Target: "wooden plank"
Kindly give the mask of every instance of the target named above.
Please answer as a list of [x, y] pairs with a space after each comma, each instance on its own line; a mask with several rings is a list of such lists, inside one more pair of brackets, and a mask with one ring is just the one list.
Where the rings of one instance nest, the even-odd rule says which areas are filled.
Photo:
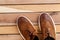
[[[28, 17], [36, 27], [37, 29], [37, 26], [36, 25], [37, 25], [37, 18], [38, 18], [38, 16], [40, 16], [41, 13], [37, 13], [37, 12], [35, 13], [35, 12], [26, 12], [24, 13], [24, 12], [20, 12], [20, 13], [0, 13], [0, 34], [19, 34], [16, 24], [17, 25], [17, 19], [18, 17], [25, 16]], [[60, 13], [58, 12], [57, 13], [51, 13], [50, 11], [49, 14], [52, 16], [53, 19], [54, 19], [55, 23], [57, 23], [57, 24], [59, 23], [60, 24], [60, 19], [59, 18], [60, 17]], [[60, 27], [59, 26], [57, 26], [57, 31], [56, 32], [60, 32]], [[10, 23], [16, 23], [14, 25]], [[35, 24], [36, 24], [36, 25]]]
[[31, 12], [33, 11], [27, 10], [20, 10], [12, 8], [1, 6], [0, 7], [0, 13], [1, 13], [5, 12], [3, 13], [8, 12]]
[[[32, 22], [37, 23], [37, 19], [39, 15], [40, 17], [41, 13], [35, 12], [37, 13], [33, 12], [24, 12], [16, 13], [18, 12], [14, 13], [0, 13], [0, 23], [16, 23], [18, 17], [25, 16], [29, 18]], [[55, 23], [60, 23], [60, 18], [59, 20], [60, 14], [60, 12], [55, 12], [57, 13], [52, 12], [48, 12], [52, 17], [53, 18]]]
[[60, 32], [60, 25], [56, 25], [56, 32]]
[[[1, 25], [0, 28], [0, 34], [19, 34], [18, 30], [16, 25], [9, 25], [11, 26], [7, 25], [3, 25], [5, 26]], [[56, 32], [60, 32], [60, 26], [59, 28], [60, 25], [56, 25]], [[33, 27], [37, 30], [38, 30], [38, 27], [37, 26]]]
[[16, 26], [0, 26], [0, 34], [19, 34], [18, 30]]
[[0, 0], [0, 4], [35, 4], [46, 3], [60, 3], [60, 0], [16, 0], [18, 1], [14, 0]]
[[0, 23], [16, 23], [18, 17], [25, 16], [29, 18], [32, 22], [37, 22], [37, 19], [36, 19], [40, 13], [39, 14], [37, 13], [1, 13], [0, 16]]
[[60, 34], [57, 34], [56, 36], [56, 40], [60, 40]]
[[[0, 40], [23, 40], [21, 36], [19, 35], [0, 35]], [[57, 34], [56, 39], [56, 40], [60, 40], [60, 34]]]
[[60, 4], [54, 4], [50, 5], [52, 4], [49, 4], [45, 5], [4, 5], [4, 7], [12, 8], [20, 10], [29, 10], [37, 12], [39, 12], [44, 11], [42, 12], [51, 11], [60, 11]]
[[22, 37], [19, 35], [0, 35], [0, 40], [22, 40]]

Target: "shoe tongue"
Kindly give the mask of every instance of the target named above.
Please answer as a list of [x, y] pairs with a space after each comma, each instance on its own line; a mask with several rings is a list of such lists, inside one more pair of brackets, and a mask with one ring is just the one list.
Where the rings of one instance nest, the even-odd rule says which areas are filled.
[[44, 39], [46, 40], [55, 40], [53, 37], [47, 36], [48, 37]]
[[39, 39], [36, 35], [33, 40], [39, 40]]

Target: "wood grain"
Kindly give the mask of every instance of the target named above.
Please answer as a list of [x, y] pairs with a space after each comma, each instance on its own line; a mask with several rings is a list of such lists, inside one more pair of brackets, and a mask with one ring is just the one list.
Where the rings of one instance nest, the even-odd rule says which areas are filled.
[[[22, 40], [21, 34], [20, 36], [18, 30], [16, 26], [11, 26], [3, 25], [5, 26], [0, 26], [0, 40]], [[56, 31], [56, 32], [60, 32], [60, 26], [59, 28], [60, 25], [56, 25], [57, 30]], [[60, 35], [60, 34], [57, 34], [56, 38], [58, 39], [56, 40], [59, 40], [60, 38], [59, 39]], [[37, 27], [36, 25], [35, 27]], [[9, 36], [9, 34], [10, 34], [10, 35]]]
[[19, 35], [0, 35], [0, 40], [22, 40], [22, 37]]
[[[0, 40], [22, 40], [22, 37], [19, 35], [0, 35]], [[57, 34], [56, 39], [56, 40], [60, 40], [60, 34]]]
[[43, 11], [41, 12], [51, 11], [49, 12], [56, 11], [60, 11], [60, 4], [50, 4], [44, 5], [40, 4], [42, 5], [3, 5], [4, 7], [13, 8], [19, 10], [30, 10], [36, 12], [40, 12]]
[[60, 0], [16, 0], [18, 1], [14, 0], [0, 0], [0, 4], [34, 4], [45, 3], [60, 3]]
[[[17, 18], [23, 16], [25, 16], [29, 18], [35, 26], [37, 29], [37, 25], [39, 25], [37, 23], [37, 19], [39, 15], [40, 17], [41, 13], [36, 13], [38, 12], [34, 13], [36, 12], [24, 12], [26, 13], [22, 12], [18, 13], [17, 12], [15, 13], [0, 13], [0, 34], [19, 34], [17, 27]], [[57, 29], [56, 32], [60, 32], [60, 26], [59, 28], [60, 25], [57, 25], [58, 24], [60, 24], [60, 18], [59, 20], [60, 15], [59, 11], [57, 14], [53, 13], [55, 14], [51, 14], [49, 11], [49, 13], [52, 17], [54, 20], [56, 24], [56, 28]], [[11, 25], [11, 23], [12, 23], [12, 24]]]
[[40, 13], [39, 14], [37, 13], [1, 13], [0, 16], [0, 23], [16, 23], [18, 17], [25, 16], [29, 18], [32, 22], [36, 22], [38, 20], [36, 19]]
[[[15, 13], [0, 13], [0, 23], [16, 23], [18, 18], [18, 17], [25, 16], [31, 20], [32, 22], [37, 23], [38, 16], [40, 16], [42, 14], [37, 12], [36, 13], [34, 12], [18, 12], [20, 13], [17, 12]], [[59, 20], [60, 14], [60, 12], [52, 13], [54, 12], [48, 12], [52, 17], [55, 23], [60, 23], [60, 18]]]
[[[19, 32], [16, 25], [9, 25], [11, 26], [7, 25], [2, 26], [4, 25], [0, 26], [0, 34], [19, 34]], [[60, 26], [59, 28], [60, 25], [56, 25], [56, 33], [59, 32], [60, 32]], [[38, 30], [38, 26], [33, 27], [37, 30]]]

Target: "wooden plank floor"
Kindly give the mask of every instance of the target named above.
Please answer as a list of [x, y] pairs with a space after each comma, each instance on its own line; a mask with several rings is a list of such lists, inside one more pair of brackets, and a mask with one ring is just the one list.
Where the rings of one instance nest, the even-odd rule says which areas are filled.
[[5, 7], [12, 8], [20, 10], [30, 10], [35, 12], [39, 12], [43, 11], [44, 12], [49, 11], [53, 12], [51, 11], [60, 11], [60, 4], [52, 4], [48, 5], [50, 4], [42, 5], [43, 4], [39, 5], [2, 5]]
[[[0, 26], [0, 40], [22, 40], [21, 34], [20, 36], [16, 25], [15, 26], [11, 26], [5, 25], [7, 26]], [[56, 32], [59, 32], [59, 33], [56, 33], [56, 36], [57, 40], [59, 40], [60, 38], [60, 29], [60, 25], [56, 25], [56, 30], [57, 28]], [[35, 26], [35, 30], [37, 27], [38, 26]]]
[[[5, 25], [7, 26], [0, 26], [0, 34], [19, 34], [19, 32], [17, 28], [17, 26], [9, 26]], [[56, 32], [57, 34], [60, 33], [60, 25], [56, 25]], [[35, 29], [38, 30], [38, 26], [34, 26]]]
[[[15, 13], [6, 13], [8, 14], [4, 13], [2, 14], [1, 12], [0, 15], [0, 40], [22, 40], [21, 36], [20, 36], [16, 25], [15, 24], [13, 25], [9, 24], [12, 23], [16, 23], [16, 18], [20, 16], [21, 12], [20, 14], [18, 13], [19, 14]], [[37, 12], [41, 12], [41, 11], [45, 12], [50, 11], [60, 11], [60, 4], [55, 4], [51, 5], [47, 4], [48, 5], [4, 5], [4, 7], [15, 8], [13, 9], [24, 10], [29, 10]], [[57, 35], [56, 33], [57, 37], [56, 35], [57, 40], [60, 40], [60, 21], [59, 16], [60, 18], [60, 12], [55, 15], [51, 15], [53, 18], [56, 24], [56, 29]], [[35, 12], [33, 16], [32, 14], [34, 13], [27, 15], [29, 14], [23, 14], [23, 16], [27, 16], [31, 21], [35, 23], [37, 19], [34, 18], [38, 18], [37, 17], [39, 13], [35, 14]], [[11, 2], [5, 2], [7, 1], [4, 2], [4, 0], [2, 0], [0, 1], [1, 4], [1, 2], [2, 1], [2, 3], [8, 3], [7, 4]], [[35, 27], [39, 27], [37, 26], [35, 25]], [[7, 21], [7, 26], [6, 24]], [[44, 0], [42, 0], [42, 1], [43, 1]], [[59, 0], [58, 1], [60, 2]], [[21, 14], [21, 16], [22, 16], [22, 15]], [[36, 17], [36, 15], [37, 15], [37, 16]], [[33, 18], [32, 19], [32, 17], [33, 17]], [[58, 24], [58, 25], [57, 26], [57, 24]]]
[[57, 0], [16, 0], [18, 1], [14, 0], [0, 0], [0, 4], [30, 4], [34, 3], [32, 4], [36, 3], [34, 4], [46, 3], [60, 3], [60, 0], [55, 1]]
[[[22, 40], [22, 37], [20, 36], [16, 25], [15, 26], [11, 26], [5, 25], [7, 26], [0, 26], [0, 40]], [[60, 25], [56, 25], [56, 30], [57, 28], [56, 32], [57, 32], [60, 32], [60, 27]], [[59, 40], [60, 39], [60, 33], [59, 34], [57, 33], [56, 34], [56, 36], [57, 40]], [[37, 28], [37, 26], [34, 27]]]
[[[25, 16], [29, 18], [36, 27], [37, 27], [38, 23], [37, 25], [37, 21], [38, 15], [39, 17], [41, 13], [28, 12], [23, 13], [25, 12], [23, 12], [19, 13], [15, 12], [17, 13], [0, 13], [0, 34], [15, 34], [13, 33], [18, 34], [17, 25], [17, 18], [23, 16]], [[60, 18], [59, 20], [60, 15], [60, 12], [56, 13], [58, 14], [53, 14], [53, 15], [50, 13], [49, 13], [52, 17], [53, 18], [56, 25], [56, 30], [57, 28], [56, 32], [60, 32], [60, 26], [59, 28], [60, 24]]]
[[[32, 22], [36, 22], [37, 24], [37, 19], [39, 15], [40, 17], [41, 13], [39, 12], [34, 13], [36, 12], [15, 12], [11, 13], [13, 12], [9, 13], [10, 12], [6, 13], [0, 13], [0, 23], [16, 23], [18, 17], [25, 16], [29, 18]], [[60, 14], [60, 12], [54, 12], [56, 13], [52, 12], [48, 12], [48, 15], [49, 13], [52, 17], [55, 23], [60, 23], [60, 18], [59, 20]], [[43, 12], [42, 11], [42, 13], [43, 13]]]
[[[0, 35], [0, 40], [22, 40], [21, 36], [19, 35]], [[57, 34], [56, 38], [58, 38], [55, 40], [60, 40], [60, 34]]]
[[[16, 25], [3, 25], [5, 26], [1, 25], [0, 26], [0, 40], [22, 40], [21, 34], [20, 36]], [[59, 32], [59, 33], [56, 33], [57, 37], [56, 35], [57, 40], [59, 40], [60, 38], [60, 29], [60, 25], [56, 25], [56, 30], [57, 28], [56, 32]], [[39, 29], [36, 27], [39, 27], [35, 25], [35, 29]]]
[[[5, 25], [7, 26], [0, 26], [0, 40], [22, 40], [22, 38], [19, 34], [18, 30], [16, 26], [9, 26]], [[57, 34], [56, 38], [58, 39], [56, 40], [59, 40], [60, 38], [60, 34]], [[60, 25], [55, 26], [58, 27], [59, 27], [56, 31], [56, 32], [59, 31], [60, 33], [60, 26], [59, 28]], [[37, 26], [36, 25], [36, 27], [37, 27]]]
[[[29, 18], [32, 22], [34, 25], [34, 27], [37, 31], [38, 29], [37, 20], [38, 16], [42, 13], [32, 13], [34, 12], [30, 13], [29, 12], [27, 13], [28, 12], [24, 13], [23, 12], [21, 13], [0, 13], [0, 40], [22, 40], [21, 35], [20, 37], [19, 32], [17, 28], [17, 21], [16, 23], [17, 18], [21, 16], [25, 16]], [[60, 19], [57, 18], [60, 17], [60, 16], [59, 12], [56, 16], [55, 14], [53, 15], [52, 15], [49, 13], [53, 18], [56, 24], [56, 31], [57, 37], [56, 35], [57, 39], [58, 40], [60, 39], [59, 37], [60, 35], [60, 25], [59, 22], [60, 24]], [[58, 23], [57, 24], [57, 22], [58, 22]]]

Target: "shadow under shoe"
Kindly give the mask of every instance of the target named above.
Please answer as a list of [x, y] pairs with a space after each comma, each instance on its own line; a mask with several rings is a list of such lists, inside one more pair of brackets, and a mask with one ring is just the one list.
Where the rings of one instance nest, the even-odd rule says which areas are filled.
[[39, 40], [39, 39], [36, 35], [33, 40]]
[[49, 32], [47, 38], [44, 39], [46, 40], [56, 40], [54, 38], [49, 36]]
[[49, 36], [44, 40], [55, 40], [55, 39]]

